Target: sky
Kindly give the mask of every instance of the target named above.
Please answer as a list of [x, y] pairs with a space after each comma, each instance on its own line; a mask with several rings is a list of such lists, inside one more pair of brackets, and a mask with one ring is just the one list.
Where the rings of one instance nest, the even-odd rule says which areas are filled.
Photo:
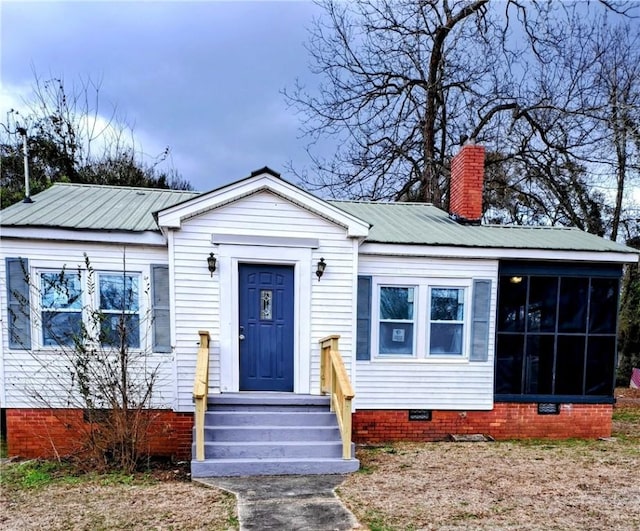
[[288, 161], [301, 170], [308, 164], [304, 140], [298, 138], [299, 118], [287, 105], [281, 90], [292, 87], [297, 77], [307, 84], [316, 82], [309, 73], [307, 52], [304, 47], [312, 17], [320, 13], [316, 5], [304, 1], [274, 2], [154, 1], [130, 2], [1, 0], [0, 5], [0, 121], [5, 123], [8, 109], [24, 109], [24, 101], [31, 98], [35, 76], [44, 79], [62, 77], [67, 88], [85, 79], [101, 82], [99, 109], [107, 118], [115, 106], [118, 116], [133, 127], [137, 145], [151, 160], [169, 146], [173, 166], [196, 190], [205, 191], [248, 176], [253, 170], [268, 166], [294, 181], [285, 169]]
[[[248, 176], [253, 171], [267, 165], [294, 183], [297, 178], [288, 172], [288, 162], [299, 172], [311, 166], [305, 150], [306, 140], [299, 138], [299, 118], [287, 104], [281, 90], [292, 87], [297, 78], [312, 89], [320, 81], [309, 72], [309, 56], [304, 46], [313, 17], [321, 16], [321, 9], [309, 1], [292, 1], [119, 1], [77, 0], [65, 1], [0, 0], [0, 123], [6, 123], [9, 109], [25, 109], [24, 101], [32, 99], [34, 79], [63, 78], [68, 91], [86, 78], [101, 84], [99, 109], [107, 120], [115, 107], [119, 119], [133, 127], [136, 149], [144, 153], [144, 162], [151, 163], [169, 146], [171, 159], [162, 168], [173, 167], [195, 190], [206, 191]], [[335, 146], [327, 140], [318, 151], [329, 156]], [[636, 202], [640, 202], [640, 186], [631, 191]]]

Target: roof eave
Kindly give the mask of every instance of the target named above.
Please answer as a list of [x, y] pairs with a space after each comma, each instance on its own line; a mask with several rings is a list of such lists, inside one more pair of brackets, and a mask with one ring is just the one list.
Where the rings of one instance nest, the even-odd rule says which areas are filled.
[[79, 228], [65, 228], [45, 226], [2, 226], [2, 239], [8, 239], [60, 241], [71, 241], [96, 243], [138, 245], [166, 246], [167, 242], [166, 237], [158, 230], [149, 230], [139, 231]]
[[172, 206], [154, 213], [159, 227], [169, 229], [179, 229], [184, 220], [235, 201], [241, 198], [263, 191], [269, 191], [279, 196], [346, 228], [348, 236], [354, 238], [367, 237], [371, 224], [349, 213], [270, 173], [266, 172], [254, 175], [231, 184], [203, 194], [192, 199]]
[[413, 244], [385, 243], [366, 241], [360, 246], [359, 254], [372, 255], [408, 256], [479, 259], [540, 260], [589, 261], [637, 264], [640, 258], [639, 253], [607, 250], [571, 249], [516, 248], [512, 247], [491, 247], [433, 244]]

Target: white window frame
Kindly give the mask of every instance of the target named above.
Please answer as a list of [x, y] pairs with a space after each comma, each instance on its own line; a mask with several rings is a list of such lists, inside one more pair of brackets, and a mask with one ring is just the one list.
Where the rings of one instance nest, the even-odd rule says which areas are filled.
[[[36, 338], [35, 345], [43, 349], [72, 348], [72, 345], [66, 344], [60, 345], [56, 344], [50, 345], [45, 345], [44, 336], [44, 320], [43, 316], [46, 311], [42, 301], [43, 291], [42, 276], [48, 274], [61, 275], [64, 269], [66, 276], [78, 276], [77, 270], [50, 267], [52, 268], [42, 268], [36, 270], [36, 297], [35, 306], [37, 318], [32, 320], [32, 338]], [[80, 275], [80, 310], [75, 310], [59, 309], [52, 312], [69, 313], [81, 313], [81, 322], [84, 322], [86, 313], [85, 307], [86, 295], [86, 284], [84, 271]]]
[[[373, 276], [372, 281], [371, 324], [371, 359], [383, 362], [400, 361], [411, 361], [453, 363], [468, 362], [470, 353], [470, 342], [473, 277], [458, 278], [442, 277], [395, 277]], [[395, 287], [414, 288], [414, 306], [413, 323], [414, 327], [413, 348], [413, 354], [380, 354], [380, 287]], [[464, 313], [462, 339], [462, 354], [429, 354], [431, 320], [430, 316], [431, 306], [431, 290], [439, 288], [448, 289], [464, 289]], [[450, 324], [454, 321], [445, 321]]]
[[[138, 315], [138, 347], [128, 347], [136, 351], [144, 349], [147, 339], [143, 333], [143, 326], [146, 321], [146, 316], [143, 312], [143, 299], [142, 294], [146, 289], [143, 283], [144, 279], [142, 273], [135, 271], [121, 271], [99, 270], [95, 272], [97, 280], [93, 303], [96, 310], [102, 312], [106, 315], [121, 315], [121, 310], [114, 311], [101, 308], [100, 294], [101, 278], [105, 276], [112, 276], [121, 277], [126, 276], [137, 277], [138, 281], [138, 299], [137, 303], [138, 309], [135, 311], [124, 311], [125, 315]], [[108, 345], [100, 345], [103, 346], [110, 346]]]
[[[88, 313], [91, 309], [100, 310], [100, 275], [121, 275], [126, 274], [138, 277], [138, 307], [137, 313], [139, 317], [139, 347], [130, 347], [134, 351], [151, 350], [151, 333], [146, 333], [149, 316], [150, 303], [144, 295], [148, 291], [149, 271], [140, 269], [123, 271], [104, 267], [95, 267], [94, 272], [96, 283], [95, 292], [90, 296], [87, 287], [87, 271], [83, 268], [80, 273], [81, 305], [82, 321], [87, 327], [89, 324]], [[67, 275], [78, 275], [78, 269], [51, 266], [31, 268], [32, 277], [38, 280], [32, 285], [37, 286], [36, 290], [31, 289], [32, 316], [31, 323], [31, 335], [34, 349], [45, 351], [58, 350], [62, 348], [73, 348], [73, 345], [44, 345], [42, 292], [42, 275], [51, 273], [59, 275], [64, 268]]]
[[[425, 354], [431, 358], [458, 359], [468, 359], [470, 346], [469, 339], [469, 332], [470, 328], [469, 323], [470, 316], [469, 316], [471, 300], [470, 297], [471, 288], [466, 286], [443, 284], [430, 284], [428, 288], [426, 320], [426, 331]], [[431, 304], [433, 291], [440, 289], [463, 290], [463, 320], [435, 320], [431, 319]], [[461, 354], [453, 353], [431, 353], [431, 342], [432, 324], [462, 325], [461, 350]]]
[[[418, 351], [417, 336], [417, 332], [419, 327], [418, 322], [419, 292], [418, 285], [407, 283], [404, 278], [405, 282], [399, 283], [386, 281], [382, 281], [376, 284], [373, 298], [371, 311], [376, 313], [372, 320], [374, 324], [372, 348], [378, 358], [392, 359], [415, 358]], [[380, 295], [382, 288], [402, 288], [413, 289], [413, 315], [411, 320], [397, 320], [381, 319], [380, 314]], [[394, 322], [413, 325], [412, 352], [408, 354], [392, 353], [380, 353], [380, 324], [386, 322]]]

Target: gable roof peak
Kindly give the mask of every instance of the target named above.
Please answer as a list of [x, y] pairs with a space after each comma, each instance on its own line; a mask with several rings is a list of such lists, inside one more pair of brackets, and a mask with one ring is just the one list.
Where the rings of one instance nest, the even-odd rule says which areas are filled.
[[250, 177], [254, 177], [265, 174], [268, 174], [272, 176], [277, 178], [281, 178], [281, 174], [272, 169], [267, 166], [264, 166], [263, 168], [255, 170], [251, 172]]

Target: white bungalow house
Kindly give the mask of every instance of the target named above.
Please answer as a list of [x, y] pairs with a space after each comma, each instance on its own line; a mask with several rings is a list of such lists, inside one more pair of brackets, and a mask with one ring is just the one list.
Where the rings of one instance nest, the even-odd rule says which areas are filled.
[[[153, 400], [161, 422], [152, 451], [183, 457], [191, 456], [195, 403], [208, 407], [204, 428], [194, 430], [203, 443], [192, 462], [193, 475], [346, 471], [357, 468], [350, 443], [401, 440], [435, 441], [457, 434], [481, 433], [495, 437], [606, 437], [611, 431], [619, 285], [623, 265], [639, 261], [635, 250], [573, 228], [481, 226], [483, 147], [467, 144], [453, 161], [450, 214], [427, 204], [326, 201], [300, 189], [266, 167], [244, 179], [206, 193], [57, 183], [28, 202], [16, 204], [1, 212], [1, 300], [0, 403], [6, 419], [9, 454], [33, 456], [68, 450], [70, 422], [59, 421], [61, 412], [77, 420], [83, 414], [56, 403], [57, 388], [46, 376], [56, 364], [58, 338], [75, 332], [85, 305], [95, 304], [83, 283], [84, 252], [89, 256], [101, 286], [124, 274], [140, 298], [126, 309], [138, 324], [144, 314], [154, 316], [151, 334], [139, 333], [131, 348], [146, 350], [161, 369]], [[27, 278], [35, 285], [65, 267], [81, 271], [76, 295], [83, 304], [55, 303], [30, 289]], [[50, 395], [51, 408], [33, 401], [33, 386]], [[342, 431], [342, 441], [328, 402], [331, 394]], [[29, 313], [12, 311], [22, 298], [29, 302]], [[41, 327], [44, 317], [57, 328], [54, 333]], [[316, 413], [317, 422], [303, 419], [303, 412]], [[254, 428], [254, 440], [238, 440]], [[143, 295], [145, 281], [151, 286], [148, 298]]]

